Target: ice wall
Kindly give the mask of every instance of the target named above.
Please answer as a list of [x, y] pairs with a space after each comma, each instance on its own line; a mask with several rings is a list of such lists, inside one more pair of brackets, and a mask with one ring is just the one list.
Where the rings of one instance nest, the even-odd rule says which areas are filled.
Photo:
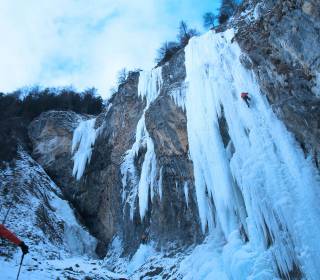
[[[266, 99], [260, 91], [253, 73], [242, 66], [239, 60], [241, 51], [236, 42], [231, 42], [234, 31], [230, 30], [223, 33], [210, 32], [200, 37], [192, 38], [185, 50], [186, 62], [186, 76], [187, 89], [185, 103], [190, 154], [193, 163], [198, 207], [203, 231], [209, 230], [209, 234], [220, 236], [225, 245], [221, 248], [224, 264], [222, 269], [226, 272], [228, 277], [236, 279], [249, 279], [255, 275], [267, 277], [289, 277], [301, 274], [310, 279], [315, 279], [320, 273], [320, 228], [319, 193], [320, 187], [318, 174], [308, 159], [306, 159], [294, 139], [272, 111]], [[230, 139], [228, 150], [224, 145], [219, 121], [225, 117]], [[250, 108], [241, 100], [240, 93], [244, 91], [249, 93], [252, 99]]]
[[64, 223], [64, 243], [72, 255], [88, 255], [95, 256], [95, 249], [97, 244], [97, 240], [92, 236], [81, 226], [77, 220], [73, 211], [70, 207], [67, 202], [58, 198], [56, 198], [51, 201], [52, 206], [56, 209], [56, 215], [63, 219]]
[[[156, 98], [159, 95], [162, 83], [162, 68], [158, 67], [150, 71], [144, 71], [140, 72], [138, 88], [138, 94], [140, 97], [145, 99], [146, 103], [142, 116], [137, 125], [135, 141], [131, 149], [126, 152], [121, 168], [123, 190], [122, 197], [124, 203], [128, 203], [130, 208], [130, 216], [132, 220], [137, 196], [139, 201], [139, 211], [141, 219], [143, 219], [148, 208], [149, 193], [152, 201], [154, 194], [154, 190], [156, 186], [162, 186], [156, 180], [157, 171], [156, 160], [156, 156], [154, 150], [154, 144], [147, 130], [145, 122], [145, 113], [148, 109], [150, 105]], [[138, 173], [134, 162], [139, 153], [145, 151], [140, 177]]]
[[95, 117], [94, 119], [84, 120], [80, 122], [78, 126], [75, 130], [73, 134], [72, 147], [72, 151], [74, 164], [73, 171], [73, 176], [75, 176], [77, 180], [80, 180], [84, 172], [87, 163], [89, 163], [91, 158], [92, 152], [92, 148], [95, 142], [96, 137], [95, 122]]

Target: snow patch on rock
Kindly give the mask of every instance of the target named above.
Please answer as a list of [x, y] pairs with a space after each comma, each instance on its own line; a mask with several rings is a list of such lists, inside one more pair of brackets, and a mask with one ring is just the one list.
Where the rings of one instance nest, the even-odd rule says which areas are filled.
[[[135, 142], [130, 150], [126, 152], [121, 168], [123, 191], [122, 196], [124, 201], [130, 205], [130, 216], [133, 220], [134, 204], [138, 195], [139, 200], [139, 211], [141, 219], [143, 219], [148, 209], [149, 194], [151, 197], [151, 201], [153, 198], [156, 184], [157, 164], [153, 141], [147, 130], [145, 122], [145, 114], [151, 104], [157, 97], [160, 93], [162, 82], [162, 67], [153, 69], [152, 71], [144, 71], [140, 72], [138, 88], [138, 95], [146, 99], [146, 106], [144, 109], [142, 116], [137, 125]], [[141, 173], [139, 178], [136, 170], [135, 159], [142, 150], [145, 150], [144, 158], [141, 169]], [[128, 191], [127, 186], [132, 186]]]
[[91, 156], [94, 143], [96, 138], [97, 132], [95, 129], [95, 123], [96, 119], [85, 120], [81, 121], [78, 126], [75, 130], [73, 134], [72, 147], [72, 151], [74, 164], [73, 171], [73, 175], [78, 181], [82, 177], [87, 163], [90, 163]]

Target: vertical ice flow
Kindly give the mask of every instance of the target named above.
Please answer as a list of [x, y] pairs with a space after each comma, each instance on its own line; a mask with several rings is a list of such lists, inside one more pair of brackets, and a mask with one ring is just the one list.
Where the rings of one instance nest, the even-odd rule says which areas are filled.
[[188, 182], [185, 182], [184, 185], [184, 191], [185, 199], [187, 207], [189, 206], [189, 195]]
[[[288, 277], [298, 263], [307, 279], [315, 279], [320, 273], [320, 243], [317, 238], [320, 236], [319, 179], [317, 172], [310, 162], [306, 159], [292, 136], [274, 114], [265, 98], [261, 93], [252, 71], [245, 69], [239, 61], [241, 51], [236, 42], [230, 43], [234, 34], [231, 29], [223, 33], [210, 32], [202, 36], [191, 39], [185, 50], [186, 79], [187, 87], [185, 105], [188, 123], [187, 122], [190, 156], [193, 161], [196, 191], [199, 213], [203, 230], [216, 231], [219, 227], [229, 245], [225, 247], [226, 255], [225, 259], [237, 257], [244, 248], [257, 254], [244, 271], [231, 271], [229, 277], [237, 277], [237, 273], [252, 273], [253, 268], [272, 259], [274, 272], [278, 270], [283, 277]], [[230, 139], [227, 152], [222, 138], [218, 120], [225, 117]], [[248, 92], [252, 98], [250, 110], [239, 96], [242, 91]], [[235, 232], [239, 230], [248, 237], [249, 242], [245, 244], [240, 241], [234, 241], [238, 238]], [[237, 261], [243, 264], [245, 258]]]
[[[140, 71], [138, 90], [138, 95], [144, 99], [146, 103], [142, 116], [137, 125], [136, 136], [135, 142], [130, 150], [126, 152], [121, 168], [123, 191], [123, 201], [129, 204], [131, 220], [133, 218], [134, 206], [137, 196], [139, 201], [139, 211], [141, 219], [143, 219], [148, 209], [149, 193], [150, 191], [151, 200], [153, 199], [156, 182], [157, 168], [153, 142], [147, 130], [145, 122], [145, 113], [148, 109], [150, 105], [157, 97], [159, 95], [162, 83], [162, 68], [158, 67], [150, 71]], [[140, 176], [137, 174], [136, 167], [134, 164], [135, 159], [138, 155], [138, 152], [145, 148], [145, 153]], [[162, 197], [162, 192], [158, 194]], [[161, 187], [159, 187], [159, 192], [161, 191]]]
[[81, 121], [78, 126], [75, 130], [73, 134], [72, 147], [72, 151], [74, 164], [73, 169], [73, 176], [75, 176], [77, 180], [80, 180], [84, 172], [87, 163], [89, 163], [91, 158], [92, 152], [92, 148], [95, 142], [96, 137], [95, 122], [95, 117], [94, 119], [86, 120]]

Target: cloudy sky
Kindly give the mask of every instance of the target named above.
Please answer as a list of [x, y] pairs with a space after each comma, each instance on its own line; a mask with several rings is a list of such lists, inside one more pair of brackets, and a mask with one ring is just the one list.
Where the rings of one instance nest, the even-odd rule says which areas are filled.
[[9, 92], [23, 86], [31, 86], [37, 84], [44, 86], [57, 86], [72, 85], [78, 88], [96, 87], [101, 95], [107, 96], [110, 88], [114, 85], [117, 72], [122, 68], [133, 69], [137, 68], [148, 69], [153, 66], [157, 48], [165, 41], [175, 39], [178, 23], [183, 18], [191, 27], [195, 27], [202, 31], [202, 14], [207, 11], [215, 11], [219, 5], [220, 0], [0, 0], [0, 92]]

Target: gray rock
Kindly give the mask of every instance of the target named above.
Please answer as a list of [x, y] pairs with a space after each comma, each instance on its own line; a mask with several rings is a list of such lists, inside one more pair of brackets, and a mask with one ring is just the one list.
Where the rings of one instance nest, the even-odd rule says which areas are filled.
[[241, 20], [240, 13], [233, 23], [238, 29], [236, 39], [242, 49], [246, 53], [253, 63], [253, 69], [256, 74], [261, 89], [272, 106], [273, 110], [295, 136], [305, 153], [312, 156], [316, 166], [319, 167], [320, 159], [320, 122], [320, 110], [319, 87], [317, 77], [320, 70], [320, 46], [320, 1], [303, 1], [297, 0], [293, 1], [265, 0], [261, 6], [261, 1], [246, 0], [243, 5], [248, 9], [254, 9], [255, 5], [260, 5], [260, 10], [261, 15], [257, 21], [247, 21]]
[[317, 16], [319, 14], [319, 10], [317, 10], [317, 6], [315, 2], [316, 1], [305, 1], [302, 6], [302, 11], [306, 14], [312, 16]]
[[[179, 51], [163, 68], [163, 86], [160, 95], [150, 107], [146, 114], [146, 125], [150, 135], [153, 140], [159, 168], [162, 167], [163, 185], [163, 196], [161, 202], [159, 198], [153, 203], [151, 218], [151, 233], [162, 244], [174, 241], [181, 246], [188, 245], [199, 242], [203, 237], [200, 227], [193, 175], [193, 165], [188, 155], [189, 151], [187, 131], [187, 122], [186, 115], [182, 108], [175, 104], [171, 95], [175, 90], [183, 91], [185, 86], [184, 81], [186, 75], [184, 61], [184, 51]], [[184, 190], [184, 183], [188, 183], [189, 197], [187, 206]]]
[[80, 185], [74, 178], [72, 175], [73, 164], [71, 151], [73, 132], [80, 122], [84, 117], [70, 111], [49, 111], [42, 114], [31, 122], [28, 129], [29, 137], [33, 145], [33, 150], [32, 155], [38, 162], [54, 180], [61, 189], [66, 198], [73, 203], [75, 203], [75, 199], [74, 195], [78, 190]]
[[[51, 169], [55, 168], [58, 163], [59, 159], [65, 160], [66, 159], [71, 160], [71, 149], [73, 132], [77, 126], [82, 117], [71, 111], [67, 112], [63, 111], [50, 111], [41, 114], [40, 116], [33, 120], [28, 129], [29, 137], [31, 139], [33, 146], [33, 155], [42, 166], [50, 171]], [[70, 162], [65, 163], [61, 162], [64, 166], [68, 166], [70, 171]]]
[[[29, 134], [33, 144], [33, 155], [61, 188], [64, 194], [72, 203], [93, 235], [100, 240], [96, 250], [100, 256], [104, 256], [108, 245], [115, 236], [119, 236], [123, 242], [125, 255], [132, 255], [141, 243], [153, 241], [160, 247], [174, 247], [181, 248], [201, 241], [204, 237], [201, 231], [194, 184], [193, 167], [188, 155], [187, 119], [184, 109], [175, 104], [173, 96], [178, 93], [184, 99], [186, 72], [184, 62], [184, 50], [179, 50], [162, 68], [163, 85], [160, 94], [147, 110], [145, 116], [146, 126], [154, 144], [157, 161], [157, 181], [162, 169], [162, 200], [157, 192], [151, 204], [151, 198], [145, 218], [141, 221], [138, 209], [138, 199], [134, 200], [135, 212], [131, 221], [128, 207], [121, 199], [122, 189], [121, 164], [126, 151], [130, 149], [135, 141], [136, 127], [147, 103], [138, 96], [139, 72], [131, 72], [125, 82], [119, 86], [118, 92], [110, 99], [108, 108], [96, 118], [96, 129], [100, 130], [94, 146], [91, 161], [80, 181], [76, 181], [72, 176], [71, 142], [73, 132], [80, 120], [89, 116], [80, 116], [71, 112], [49, 112], [43, 114], [29, 125]], [[320, 24], [318, 11], [320, 4], [315, 1], [245, 0], [241, 9], [254, 9], [258, 3], [259, 17], [250, 21], [242, 17], [240, 9], [234, 20], [216, 29], [216, 33], [234, 25], [238, 31], [235, 37], [244, 53], [240, 58], [241, 64], [255, 72], [262, 91], [272, 106], [274, 111], [295, 136], [306, 154], [311, 154], [315, 163], [319, 168], [320, 156], [320, 104], [317, 80], [317, 76], [320, 71], [320, 55], [316, 50], [320, 50]], [[223, 117], [219, 120], [219, 125], [225, 147], [232, 154], [232, 145], [226, 123]], [[139, 177], [146, 150], [141, 148], [135, 159], [135, 167]], [[184, 183], [188, 183], [189, 195], [187, 204], [184, 190]]]
[[252, 62], [249, 57], [244, 54], [241, 54], [240, 59], [241, 64], [246, 68], [248, 69], [252, 69], [253, 66]]

